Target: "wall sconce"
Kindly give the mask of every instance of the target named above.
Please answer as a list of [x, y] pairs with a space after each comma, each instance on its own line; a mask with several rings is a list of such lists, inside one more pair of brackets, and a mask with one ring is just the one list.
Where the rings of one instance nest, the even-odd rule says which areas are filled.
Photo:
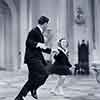
[[81, 25], [85, 24], [84, 12], [83, 12], [82, 8], [78, 7], [77, 10], [76, 17], [75, 18], [75, 22], [77, 25]]

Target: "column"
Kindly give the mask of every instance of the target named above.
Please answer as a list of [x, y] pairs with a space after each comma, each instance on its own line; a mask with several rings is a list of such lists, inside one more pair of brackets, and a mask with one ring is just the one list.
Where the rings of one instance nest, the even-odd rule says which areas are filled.
[[94, 2], [95, 6], [94, 4], [95, 10], [95, 43], [96, 47], [93, 51], [93, 55], [94, 61], [95, 63], [99, 63], [100, 65], [100, 0], [95, 0], [95, 4]]
[[16, 54], [15, 51], [12, 51], [16, 49], [12, 46], [14, 45], [15, 46], [17, 46], [13, 43], [17, 43], [13, 41], [13, 37], [14, 39], [13, 35], [14, 33], [12, 31], [12, 26], [11, 28], [12, 23], [11, 16], [9, 11], [8, 9], [4, 16], [4, 20], [5, 18], [4, 23], [4, 41], [5, 39], [4, 44], [4, 50], [5, 54], [4, 52], [5, 60], [5, 65], [3, 65], [7, 67], [5, 68], [9, 70], [12, 69], [16, 66], [17, 67], [17, 65], [16, 65], [17, 63], [15, 63], [16, 58]]
[[0, 67], [4, 68], [5, 67], [4, 64], [4, 52], [5, 54], [4, 49], [4, 17], [3, 13], [0, 13], [0, 24], [1, 22], [0, 27]]
[[32, 21], [33, 16], [32, 16], [33, 4], [33, 0], [29, 0], [28, 5], [28, 11], [29, 9], [28, 14], [29, 14], [28, 17], [28, 21], [29, 25], [28, 23], [29, 27], [28, 30], [31, 30], [33, 26], [32, 25], [33, 22]]
[[63, 37], [67, 38], [67, 17], [68, 19], [67, 14], [67, 4], [68, 0], [58, 0], [58, 4], [57, 9], [58, 10], [57, 17], [57, 36], [58, 34], [57, 38], [59, 39]]
[[[28, 33], [28, 29], [27, 16], [28, 18], [27, 13], [28, 13], [27, 10], [27, 0], [24, 0], [24, 3], [23, 0], [20, 0], [20, 44], [21, 58], [21, 68], [22, 68], [24, 64], [24, 60], [25, 48], [25, 43]], [[24, 68], [25, 68], [25, 67], [24, 66]]]
[[73, 26], [74, 20], [73, 22], [74, 16], [73, 12], [74, 14], [73, 7], [73, 1], [75, 0], [67, 0], [67, 12], [66, 10], [67, 14], [66, 20], [67, 18], [66, 25], [67, 23], [66, 28], [67, 39], [69, 42], [69, 46], [70, 56], [70, 60], [73, 65], [74, 61], [74, 37]]
[[13, 0], [4, 0], [7, 4], [9, 8], [10, 12], [11, 16], [10, 14], [11, 22], [11, 24], [10, 22], [8, 27], [11, 27], [11, 30], [9, 29], [11, 32], [11, 36], [10, 34], [11, 38], [11, 41], [10, 39], [11, 43], [11, 47], [10, 45], [12, 53], [10, 54], [11, 60], [12, 60], [10, 64], [7, 65], [12, 69], [13, 67], [13, 69], [16, 68], [17, 68], [17, 63], [18, 65], [17, 59], [18, 61], [17, 57], [18, 53], [18, 21], [17, 16], [18, 18], [16, 6]]

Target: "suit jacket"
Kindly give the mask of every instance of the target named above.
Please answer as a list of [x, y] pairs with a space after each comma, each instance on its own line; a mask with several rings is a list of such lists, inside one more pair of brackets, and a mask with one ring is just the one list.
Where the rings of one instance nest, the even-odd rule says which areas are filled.
[[25, 54], [24, 63], [29, 64], [34, 63], [34, 61], [41, 61], [45, 66], [46, 63], [43, 56], [42, 52], [49, 53], [51, 52], [51, 49], [50, 48], [44, 49], [46, 50], [39, 48], [36, 47], [37, 43], [44, 43], [44, 38], [42, 34], [41, 33], [40, 29], [37, 27], [33, 29], [29, 32], [26, 42], [26, 47]]

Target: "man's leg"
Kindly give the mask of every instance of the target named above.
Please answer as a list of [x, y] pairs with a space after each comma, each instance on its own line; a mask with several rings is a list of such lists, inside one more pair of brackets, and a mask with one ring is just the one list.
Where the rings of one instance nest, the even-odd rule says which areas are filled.
[[18, 95], [15, 100], [24, 100], [22, 99], [16, 99], [18, 98], [22, 98], [26, 96], [27, 94], [31, 89], [33, 85], [34, 81], [32, 77], [33, 77], [32, 69], [31, 69], [30, 65], [28, 65], [29, 75], [28, 76], [28, 80], [23, 87]]
[[36, 89], [40, 88], [39, 87], [45, 83], [48, 77], [48, 75], [40, 75], [38, 78], [38, 80], [36, 80], [34, 87]]
[[22, 98], [26, 96], [30, 89], [31, 85], [29, 81], [30, 80], [28, 80], [23, 87], [18, 95], [15, 100], [22, 100], [24, 99], [19, 99], [17, 98]]
[[[36, 72], [34, 76], [35, 76], [34, 85], [31, 89], [31, 92], [35, 90], [35, 93], [39, 87], [44, 84], [47, 78], [48, 78], [48, 74], [46, 70], [44, 65], [40, 62], [39, 63], [35, 63], [34, 67], [35, 66], [37, 66], [36, 71], [34, 72]], [[33, 78], [33, 77], [32, 76], [32, 78]]]

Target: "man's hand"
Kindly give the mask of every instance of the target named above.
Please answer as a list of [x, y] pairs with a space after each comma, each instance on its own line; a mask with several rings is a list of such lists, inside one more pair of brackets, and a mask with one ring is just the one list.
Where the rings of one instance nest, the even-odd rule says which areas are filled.
[[59, 53], [58, 49], [52, 49], [52, 53], [56, 54], [57, 56]]
[[36, 47], [38, 48], [38, 47], [42, 49], [46, 49], [47, 48], [45, 44], [43, 43], [38, 43]]

